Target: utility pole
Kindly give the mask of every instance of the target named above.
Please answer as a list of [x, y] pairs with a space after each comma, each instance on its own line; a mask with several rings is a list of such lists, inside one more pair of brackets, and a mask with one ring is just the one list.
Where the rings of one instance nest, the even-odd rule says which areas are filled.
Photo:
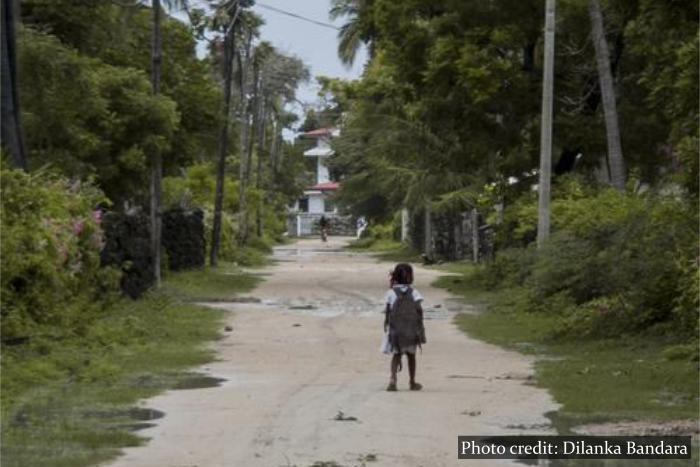
[[542, 104], [541, 139], [539, 186], [537, 244], [540, 249], [548, 238], [550, 231], [550, 196], [552, 149], [553, 91], [554, 48], [555, 36], [555, 0], [546, 0], [544, 56]]
[[[156, 288], [160, 287], [161, 277], [160, 263], [161, 261], [161, 243], [162, 221], [161, 205], [162, 189], [161, 185], [162, 175], [162, 158], [159, 147], [153, 147], [151, 174], [150, 214], [151, 236], [151, 246], [153, 253], [153, 265], [154, 281]], [[160, 91], [161, 63], [162, 58], [161, 39], [161, 5], [160, 0], [152, 0], [153, 20], [152, 53], [152, 95], [158, 95]]]

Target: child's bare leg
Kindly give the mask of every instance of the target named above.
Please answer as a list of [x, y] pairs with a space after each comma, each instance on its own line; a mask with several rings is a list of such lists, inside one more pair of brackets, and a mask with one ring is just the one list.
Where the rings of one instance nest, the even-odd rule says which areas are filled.
[[396, 386], [398, 369], [400, 365], [401, 359], [401, 354], [393, 354], [390, 367], [391, 373], [390, 382], [387, 388], [388, 391], [396, 391]]
[[396, 382], [397, 378], [398, 368], [400, 367], [401, 363], [401, 354], [394, 354], [392, 358], [391, 365], [391, 381]]
[[410, 381], [412, 383], [416, 382], [415, 381], [416, 365], [416, 358], [415, 354], [407, 353], [406, 354], [408, 362]]
[[416, 367], [416, 354], [406, 353], [407, 357], [409, 369], [410, 383], [410, 390], [420, 390], [423, 386], [415, 381]]

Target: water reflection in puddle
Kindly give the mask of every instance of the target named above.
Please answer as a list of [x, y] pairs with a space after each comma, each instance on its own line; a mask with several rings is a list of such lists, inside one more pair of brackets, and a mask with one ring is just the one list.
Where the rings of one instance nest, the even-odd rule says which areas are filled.
[[197, 389], [212, 388], [221, 386], [223, 382], [228, 381], [225, 379], [199, 374], [190, 374], [177, 382], [173, 389], [176, 390], [184, 390]]

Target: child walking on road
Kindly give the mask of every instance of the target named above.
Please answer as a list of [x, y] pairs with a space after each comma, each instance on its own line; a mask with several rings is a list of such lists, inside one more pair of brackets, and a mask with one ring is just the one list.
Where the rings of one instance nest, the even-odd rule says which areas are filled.
[[402, 354], [406, 354], [409, 369], [410, 385], [411, 390], [420, 390], [423, 386], [415, 381], [416, 369], [416, 348], [422, 344], [426, 343], [425, 332], [423, 322], [422, 297], [418, 291], [411, 287], [413, 280], [413, 270], [409, 263], [401, 263], [396, 265], [390, 276], [390, 288], [387, 294], [384, 329], [388, 334], [389, 349], [392, 354], [391, 367], [391, 375], [387, 391], [397, 391], [397, 374], [401, 367]]

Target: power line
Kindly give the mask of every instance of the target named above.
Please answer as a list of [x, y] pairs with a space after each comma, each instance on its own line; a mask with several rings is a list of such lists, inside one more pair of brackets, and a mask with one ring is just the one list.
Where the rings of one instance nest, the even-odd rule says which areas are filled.
[[309, 18], [299, 15], [295, 13], [283, 10], [258, 2], [256, 2], [255, 5], [272, 11], [305, 21], [324, 27], [329, 28], [336, 30], [340, 30], [340, 28], [329, 23], [326, 23]]

